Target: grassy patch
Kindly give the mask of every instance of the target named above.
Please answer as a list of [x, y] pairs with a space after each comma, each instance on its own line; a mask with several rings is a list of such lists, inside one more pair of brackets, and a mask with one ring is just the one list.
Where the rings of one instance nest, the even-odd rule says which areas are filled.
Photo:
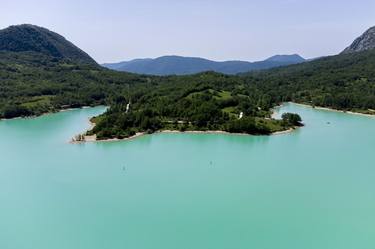
[[34, 108], [38, 106], [43, 106], [50, 105], [51, 101], [51, 98], [53, 98], [53, 96], [46, 95], [44, 96], [37, 96], [33, 97], [29, 100], [21, 105], [24, 107], [29, 108]]
[[231, 106], [232, 107], [227, 107], [221, 110], [224, 112], [229, 114], [230, 116], [231, 117], [238, 118], [239, 113], [238, 112], [236, 108], [237, 107]]
[[[208, 90], [202, 90], [204, 91], [199, 91], [191, 93], [184, 98], [186, 98], [191, 100], [192, 99], [196, 96], [201, 95], [202, 95]], [[209, 92], [213, 91], [214, 90], [210, 89]]]
[[190, 93], [188, 96], [186, 96], [187, 99], [191, 99], [199, 95], [208, 94], [212, 95], [214, 99], [219, 100], [227, 100], [231, 98], [232, 98], [231, 93], [227, 91], [216, 91], [212, 89], [207, 89], [209, 90], [205, 90], [197, 92]]
[[227, 100], [231, 98], [232, 98], [231, 93], [227, 91], [217, 91], [213, 94], [215, 94], [214, 98], [218, 100]]

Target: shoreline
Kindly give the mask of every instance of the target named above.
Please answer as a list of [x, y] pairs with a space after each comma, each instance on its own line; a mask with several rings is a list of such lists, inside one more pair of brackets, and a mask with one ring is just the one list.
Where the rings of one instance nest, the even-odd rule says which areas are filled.
[[[133, 140], [140, 137], [148, 135], [165, 134], [217, 134], [233, 136], [275, 136], [288, 134], [294, 132], [299, 127], [294, 127], [296, 128], [291, 128], [287, 130], [274, 132], [268, 135], [256, 135], [244, 133], [232, 133], [224, 131], [216, 130], [218, 131], [189, 131], [169, 130], [165, 130], [157, 131], [153, 133], [139, 132], [134, 135], [133, 136], [121, 139], [117, 138], [98, 140], [95, 135], [89, 136], [83, 136], [83, 140], [75, 140], [74, 137], [71, 141], [71, 143], [76, 144], [84, 143], [111, 142], [116, 142]], [[89, 122], [93, 125], [90, 130], [96, 125], [91, 122]], [[89, 131], [88, 129], [86, 132]]]
[[319, 110], [329, 111], [342, 113], [347, 114], [362, 116], [366, 117], [370, 117], [375, 118], [375, 113], [373, 114], [368, 114], [359, 112], [347, 111], [340, 110], [332, 108], [317, 106], [315, 106], [315, 107], [311, 105], [298, 103], [294, 102], [287, 102], [285, 103], [289, 103], [304, 107], [306, 107]]
[[[314, 106], [307, 104], [300, 103], [294, 102], [283, 102], [285, 103], [289, 103], [305, 107], [308, 107], [313, 109], [331, 111], [349, 114], [370, 117], [375, 117], [375, 111], [375, 110], [371, 109], [367, 110], [370, 111], [374, 112], [374, 114], [363, 113], [359, 112], [350, 111], [346, 111], [332, 108], [319, 106]], [[39, 115], [27, 116], [23, 116], [11, 118], [0, 118], [0, 121], [5, 121], [21, 119], [32, 119], [47, 115], [54, 114], [62, 112], [77, 110], [82, 109], [93, 108], [101, 106], [106, 106], [104, 105], [96, 105], [94, 106], [85, 106], [74, 108], [58, 109], [60, 110], [49, 112], [43, 113]], [[280, 104], [275, 106], [270, 109], [274, 112], [271, 115], [272, 118], [275, 114], [277, 114], [274, 110], [283, 106], [283, 103]]]
[[61, 109], [56, 111], [46, 112], [39, 115], [25, 116], [16, 117], [12, 118], [1, 118], [0, 121], [8, 121], [22, 119], [33, 119], [44, 116], [48, 115], [55, 114], [63, 112], [78, 110], [82, 109], [93, 108], [101, 106], [105, 106], [103, 105], [99, 105], [95, 106], [84, 106], [75, 108], [71, 108]]
[[[259, 135], [244, 133], [232, 133], [224, 131], [219, 130], [209, 131], [211, 130], [205, 131], [198, 131], [200, 130], [193, 131], [165, 130], [160, 130], [153, 133], [139, 132], [134, 135], [130, 137], [119, 139], [121, 138], [113, 138], [101, 140], [98, 140], [96, 134], [89, 136], [83, 135], [90, 131], [94, 128], [96, 124], [89, 119], [88, 121], [90, 126], [85, 132], [74, 136], [70, 141], [70, 143], [75, 144], [105, 142], [112, 142], [129, 141], [146, 135], [165, 134], [217, 134], [235, 136], [275, 136], [288, 134], [293, 132], [301, 127], [293, 127], [286, 130], [273, 132], [269, 134], [265, 135]], [[282, 107], [283, 103], [271, 109], [273, 110], [272, 117], [275, 113], [275, 108]]]

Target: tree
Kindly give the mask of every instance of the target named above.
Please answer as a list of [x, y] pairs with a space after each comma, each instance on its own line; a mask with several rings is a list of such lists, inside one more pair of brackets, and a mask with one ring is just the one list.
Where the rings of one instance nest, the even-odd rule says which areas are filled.
[[282, 115], [282, 119], [285, 124], [296, 126], [302, 126], [302, 119], [298, 114], [292, 113], [285, 113], [283, 114]]

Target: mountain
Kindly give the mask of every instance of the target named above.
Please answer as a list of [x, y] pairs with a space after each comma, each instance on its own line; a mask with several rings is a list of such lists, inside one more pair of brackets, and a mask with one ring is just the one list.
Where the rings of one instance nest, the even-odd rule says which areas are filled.
[[304, 62], [305, 60], [298, 55], [277, 55], [266, 60], [257, 62], [235, 61], [228, 61], [220, 62], [208, 60], [203, 58], [174, 56], [165, 56], [154, 59], [137, 59], [135, 60], [117, 63], [111, 63], [103, 64], [104, 67], [115, 70], [141, 74], [156, 75], [185, 75], [198, 73], [208, 71], [213, 71], [226, 74], [235, 74], [257, 70], [260, 70]]
[[48, 29], [28, 24], [23, 24], [21, 25], [11, 26], [0, 31], [0, 51], [15, 52], [36, 52], [45, 55], [57, 58], [66, 59], [79, 63], [97, 64], [90, 56], [60, 35], [49, 30]]
[[346, 54], [349, 53], [360, 52], [373, 49], [375, 48], [375, 26], [366, 31], [366, 32], [354, 41], [349, 47], [345, 49], [342, 53]]
[[295, 64], [305, 62], [306, 60], [299, 55], [298, 54], [295, 54], [291, 55], [276, 55], [271, 57], [265, 60], [267, 61], [278, 62], [282, 63], [286, 63]]

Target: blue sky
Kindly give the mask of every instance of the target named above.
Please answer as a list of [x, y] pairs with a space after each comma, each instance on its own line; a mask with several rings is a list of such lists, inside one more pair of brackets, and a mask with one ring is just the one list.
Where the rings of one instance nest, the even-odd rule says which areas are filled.
[[254, 61], [263, 59], [276, 54], [285, 54], [298, 53], [307, 58], [339, 53], [343, 49], [368, 28], [375, 25], [375, 0], [363, 0], [352, 1], [324, 0], [309, 1], [305, 0], [231, 0], [173, 0], [139, 0], [135, 1], [123, 0], [93, 0], [89, 1], [77, 0], [1, 0], [1, 8], [0, 29], [15, 24], [30, 23], [45, 27], [61, 34], [87, 52], [100, 63], [126, 60], [136, 58], [151, 58], [166, 55], [198, 56], [216, 60], [236, 59]]

